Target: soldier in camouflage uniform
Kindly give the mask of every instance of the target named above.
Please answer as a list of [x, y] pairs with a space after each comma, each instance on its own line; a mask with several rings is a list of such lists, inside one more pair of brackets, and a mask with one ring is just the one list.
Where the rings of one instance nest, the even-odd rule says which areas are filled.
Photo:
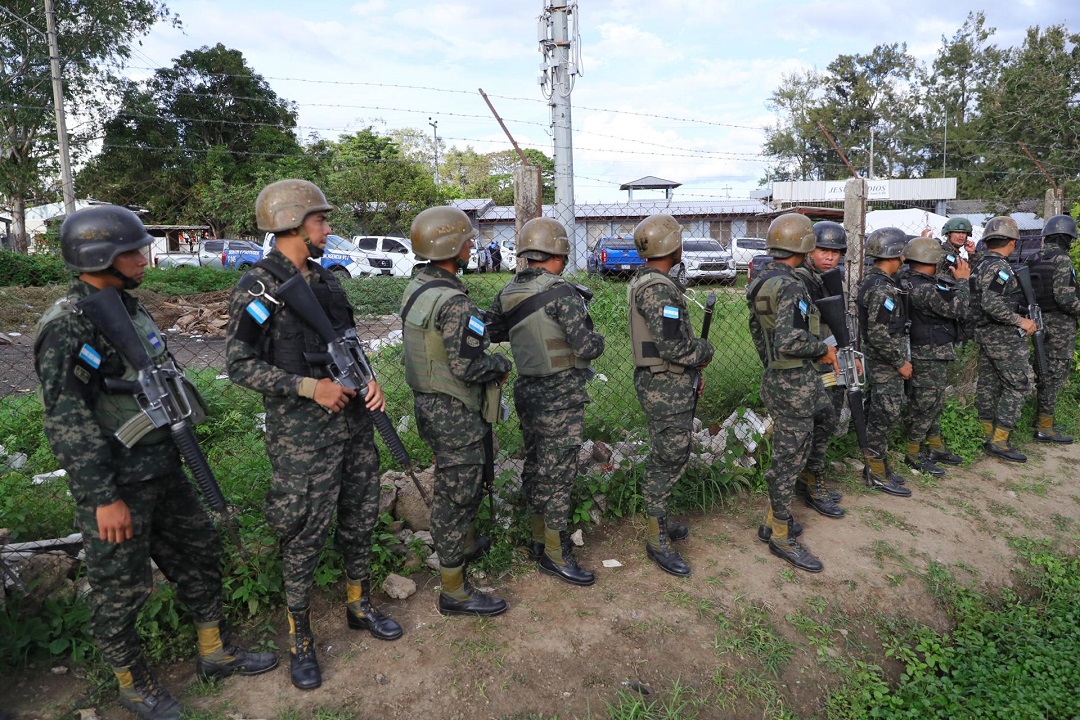
[[980, 345], [976, 399], [976, 406], [985, 437], [984, 449], [989, 455], [1011, 462], [1026, 462], [1026, 456], [1010, 446], [1009, 438], [1021, 413], [1026, 398], [1031, 392], [1032, 381], [1027, 338], [1038, 329], [1033, 321], [1019, 314], [1022, 296], [1018, 281], [1007, 259], [1014, 250], [1019, 237], [1019, 231], [1014, 219], [1007, 217], [994, 217], [985, 225], [982, 240], [986, 248], [976, 263], [972, 280], [973, 306], [978, 308], [975, 329], [975, 339]]
[[319, 188], [304, 180], [288, 179], [265, 186], [255, 202], [259, 230], [275, 233], [275, 247], [243, 277], [230, 297], [227, 336], [228, 373], [232, 381], [262, 394], [266, 415], [266, 450], [274, 470], [264, 507], [267, 524], [278, 534], [282, 553], [290, 635], [291, 680], [299, 690], [319, 688], [321, 677], [310, 620], [310, 603], [316, 568], [336, 511], [336, 545], [346, 566], [346, 617], [349, 628], [369, 630], [377, 639], [392, 640], [402, 636], [401, 626], [372, 607], [370, 600], [371, 537], [377, 518], [380, 493], [379, 460], [368, 410], [382, 410], [386, 403], [378, 383], [370, 382], [365, 398], [331, 380], [327, 367], [308, 360], [305, 354], [325, 352], [325, 341], [288, 306], [273, 299], [278, 287], [299, 274], [305, 278], [336, 331], [353, 327], [353, 311], [337, 278], [319, 263], [330, 230], [325, 216], [332, 208]]
[[948, 362], [956, 359], [955, 347], [961, 340], [961, 325], [971, 314], [969, 286], [970, 268], [965, 260], [958, 257], [948, 266], [949, 276], [936, 275], [944, 253], [940, 244], [930, 238], [917, 238], [910, 241], [904, 253], [909, 266], [902, 276], [908, 288], [912, 374], [906, 426], [907, 443], [905, 461], [909, 466], [935, 476], [945, 475], [945, 470], [936, 463], [958, 465], [962, 458], [948, 451], [942, 438], [939, 420], [946, 390]]
[[1058, 395], [1074, 365], [1077, 329], [1077, 318], [1080, 314], [1080, 287], [1075, 269], [1069, 256], [1069, 248], [1077, 236], [1076, 222], [1070, 215], [1055, 215], [1046, 221], [1043, 231], [1043, 248], [1040, 254], [1030, 261], [1032, 280], [1037, 302], [1042, 312], [1049, 372], [1047, 376], [1037, 378], [1037, 414], [1034, 437], [1039, 442], [1069, 444], [1074, 440], [1055, 427], [1054, 418]]
[[[833, 410], [815, 424], [806, 466], [800, 471], [795, 483], [795, 492], [807, 505], [827, 517], [840, 518], [846, 513], [838, 504], [842, 496], [839, 492], [826, 490], [824, 479], [825, 460], [830, 440], [840, 424], [841, 412], [845, 399], [845, 389], [832, 381], [826, 388]], [[814, 248], [805, 257], [802, 264], [795, 268], [795, 274], [803, 284], [812, 302], [816, 303], [828, 295], [821, 275], [837, 267], [846, 249], [846, 232], [841, 224], [822, 220], [813, 226], [815, 241]], [[836, 377], [830, 364], [823, 364], [816, 367], [824, 382]], [[833, 331], [823, 324], [822, 333], [828, 341]]]
[[945, 261], [948, 255], [953, 255], [970, 263], [975, 251], [975, 243], [970, 239], [973, 231], [971, 223], [967, 218], [957, 217], [948, 220], [942, 227], [943, 238], [940, 242], [943, 252], [943, 258], [939, 264]]
[[912, 365], [909, 356], [905, 292], [902, 288], [898, 276], [908, 236], [897, 228], [889, 227], [873, 231], [867, 238], [866, 256], [873, 259], [873, 266], [860, 285], [857, 303], [859, 311], [863, 348], [868, 368], [867, 439], [869, 447], [865, 454], [864, 479], [867, 486], [900, 497], [911, 497], [911, 491], [903, 486], [904, 477], [891, 471], [886, 457], [889, 431], [899, 422], [904, 398], [904, 382], [912, 377]]
[[836, 349], [823, 341], [818, 311], [794, 270], [814, 248], [816, 239], [811, 221], [802, 214], [788, 213], [778, 217], [770, 224], [766, 238], [766, 250], [774, 258], [747, 288], [746, 297], [750, 311], [749, 328], [764, 369], [760, 391], [761, 399], [773, 420], [773, 433], [771, 463], [765, 474], [769, 495], [769, 507], [758, 533], [760, 539], [767, 542], [771, 553], [806, 571], [822, 572], [822, 562], [796, 539], [802, 532], [802, 527], [792, 519], [791, 506], [797, 476], [805, 469], [816, 426], [827, 424], [833, 416], [833, 406], [814, 363], [825, 363], [838, 371]]
[[455, 272], [467, 264], [473, 240], [477, 234], [465, 212], [453, 207], [433, 207], [420, 212], [412, 223], [410, 235], [415, 255], [431, 262], [405, 287], [400, 314], [403, 320], [405, 377], [414, 394], [415, 415], [420, 436], [433, 450], [435, 461], [435, 481], [431, 515], [431, 530], [440, 565], [442, 585], [437, 607], [442, 615], [496, 616], [508, 609], [505, 601], [472, 588], [465, 577], [465, 565], [482, 551], [486, 543], [473, 540], [475, 519], [482, 493], [485, 467], [493, 461], [488, 448], [492, 423], [499, 419], [499, 389], [512, 365], [504, 355], [485, 353], [490, 341], [481, 314]]
[[550, 218], [534, 218], [523, 225], [517, 243], [518, 256], [527, 258], [529, 268], [517, 274], [499, 293], [485, 316], [492, 342], [510, 341], [518, 374], [513, 393], [522, 430], [526, 454], [522, 480], [532, 531], [532, 552], [541, 571], [575, 585], [591, 585], [596, 580], [593, 573], [579, 567], [566, 536], [571, 494], [577, 475], [577, 458], [583, 438], [585, 405], [589, 400], [585, 381], [591, 376], [590, 361], [602, 355], [605, 345], [603, 336], [596, 332], [582, 297], [575, 287], [560, 277], [570, 252], [570, 244], [564, 226]]
[[65, 297], [48, 310], [37, 326], [34, 363], [40, 380], [45, 432], [61, 466], [65, 468], [74, 503], [76, 524], [82, 534], [91, 610], [91, 631], [120, 684], [121, 705], [140, 716], [151, 720], [179, 718], [182, 706], [154, 680], [142, 656], [136, 622], [140, 609], [152, 590], [150, 557], [176, 587], [177, 595], [194, 617], [200, 649], [196, 669], [200, 678], [258, 674], [277, 666], [274, 655], [247, 653], [222, 638], [221, 541], [182, 466], [178, 451], [167, 429], [152, 430], [128, 448], [113, 433], [142, 410], [135, 395], [106, 389], [105, 380], [135, 380], [138, 374], [90, 321], [76, 311], [76, 303], [102, 290], [117, 290], [150, 356], [158, 363], [169, 358], [164, 341], [150, 316], [130, 291], [141, 283], [147, 263], [142, 250], [153, 242], [138, 218], [126, 208], [104, 205], [79, 210], [66, 219], [61, 229], [61, 248], [66, 267], [78, 274]]
[[641, 489], [646, 502], [648, 525], [647, 555], [665, 572], [682, 577], [690, 575], [690, 568], [669, 542], [689, 536], [687, 526], [677, 523], [668, 524], [667, 514], [671, 491], [687, 464], [691, 448], [694, 411], [703, 386], [702, 370], [711, 361], [714, 351], [708, 341], [694, 337], [685, 297], [667, 273], [682, 260], [682, 228], [671, 215], [660, 214], [648, 217], [636, 226], [633, 233], [635, 246], [646, 265], [635, 274], [628, 287], [628, 307], [630, 334], [635, 368], [635, 388], [646, 418], [650, 440], [650, 448]]

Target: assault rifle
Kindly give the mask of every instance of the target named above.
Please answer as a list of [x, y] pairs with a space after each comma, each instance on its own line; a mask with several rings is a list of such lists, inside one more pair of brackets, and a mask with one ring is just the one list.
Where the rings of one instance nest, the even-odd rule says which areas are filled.
[[[304, 357], [309, 362], [326, 367], [334, 382], [346, 388], [356, 391], [360, 402], [366, 397], [369, 383], [375, 380], [375, 376], [353, 327], [339, 332], [335, 331], [330, 321], [305, 278], [298, 273], [281, 285], [276, 292], [276, 298], [283, 302], [317, 333], [326, 345], [326, 350], [321, 353], [305, 353]], [[394, 458], [405, 470], [415, 485], [424, 503], [430, 508], [432, 502], [415, 474], [412, 460], [402, 441], [384, 411], [368, 409], [373, 424]]]
[[[1049, 373], [1049, 365], [1047, 352], [1045, 344], [1045, 329], [1041, 309], [1037, 302], [1030, 276], [1030, 268], [1025, 265], [1015, 271], [1026, 305], [1026, 316], [1036, 324], [1036, 330], [1032, 337], [1034, 349], [1034, 370], [1037, 378], [1047, 378]], [[1022, 336], [1027, 336], [1023, 329], [1019, 330]]]
[[862, 387], [865, 383], [864, 374], [859, 370], [863, 363], [863, 355], [855, 349], [853, 339], [847, 323], [845, 303], [842, 295], [836, 295], [815, 301], [822, 318], [832, 331], [836, 341], [837, 358], [840, 371], [839, 384], [844, 386], [859, 446], [864, 451], [868, 449], [868, 442], [866, 432], [866, 420], [863, 402]]
[[170, 356], [159, 364], [151, 358], [117, 290], [112, 287], [97, 291], [76, 303], [76, 311], [92, 323], [138, 374], [134, 381], [106, 377], [105, 387], [108, 392], [125, 392], [134, 395], [142, 409], [141, 413], [125, 423], [116, 433], [117, 439], [129, 449], [150, 431], [167, 427], [206, 504], [219, 515], [236, 546], [246, 558], [247, 554], [239, 539], [228, 505], [195, 435], [192, 422], [195, 409], [186, 377]]

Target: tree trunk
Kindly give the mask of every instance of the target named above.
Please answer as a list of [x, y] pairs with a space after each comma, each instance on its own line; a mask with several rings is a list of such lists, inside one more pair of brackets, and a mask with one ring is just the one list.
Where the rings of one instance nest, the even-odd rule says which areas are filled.
[[11, 247], [14, 252], [24, 254], [28, 253], [28, 237], [26, 232], [25, 217], [26, 205], [25, 200], [21, 197], [15, 197], [12, 201]]

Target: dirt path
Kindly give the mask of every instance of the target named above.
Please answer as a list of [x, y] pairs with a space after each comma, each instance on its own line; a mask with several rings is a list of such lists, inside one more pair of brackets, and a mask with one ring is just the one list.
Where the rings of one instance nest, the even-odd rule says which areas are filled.
[[[431, 573], [415, 576], [421, 590], [406, 602], [381, 601], [381, 607], [404, 625], [406, 636], [391, 644], [346, 629], [341, 604], [322, 602], [314, 616], [325, 680], [321, 689], [304, 693], [290, 687], [286, 666], [262, 677], [228, 680], [218, 696], [185, 698], [189, 706], [213, 717], [246, 718], [312, 717], [319, 708], [358, 718], [525, 718], [534, 713], [562, 718], [606, 717], [605, 706], [632, 682], [651, 689], [654, 697], [668, 696], [675, 681], [697, 702], [699, 718], [767, 717], [781, 705], [801, 717], [814, 717], [838, 678], [824, 659], [860, 655], [883, 665], [867, 620], [877, 612], [902, 614], [940, 629], [948, 622], [922, 578], [933, 562], [970, 586], [993, 589], [1013, 583], [1014, 558], [1007, 541], [1014, 536], [1063, 539], [1074, 553], [1079, 547], [1080, 489], [1076, 474], [1080, 445], [1047, 448], [1028, 446], [1032, 461], [1017, 467], [986, 459], [934, 483], [914, 480], [914, 499], [903, 500], [866, 492], [851, 479], [843, 487], [848, 516], [839, 522], [799, 509], [798, 518], [806, 527], [805, 540], [827, 566], [821, 575], [792, 572], [757, 540], [755, 532], [764, 498], [741, 495], [716, 514], [691, 518], [692, 537], [682, 548], [695, 573], [684, 581], [663, 574], [643, 557], [644, 523], [639, 517], [588, 532], [581, 562], [599, 574], [593, 588], [574, 588], [539, 574], [524, 560], [513, 577], [475, 582], [495, 585], [512, 606], [507, 615], [487, 620], [441, 618], [433, 609], [438, 580]], [[86, 690], [84, 681], [42, 673], [0, 682], [0, 697], [15, 699], [7, 708], [20, 718], [54, 718]], [[191, 666], [187, 663], [163, 671], [168, 685], [178, 691], [193, 685]], [[96, 709], [103, 719], [128, 717], [113, 704]], [[784, 642], [790, 643], [790, 661], [769, 653]], [[806, 617], [817, 619], [817, 645], [804, 621]], [[619, 559], [622, 568], [602, 569], [604, 559]]]

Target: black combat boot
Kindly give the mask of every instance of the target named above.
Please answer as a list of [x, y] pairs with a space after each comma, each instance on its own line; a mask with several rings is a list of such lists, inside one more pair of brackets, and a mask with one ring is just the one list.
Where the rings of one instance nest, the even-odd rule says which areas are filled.
[[179, 720], [183, 709], [178, 701], [173, 698], [166, 689], [159, 686], [141, 657], [129, 666], [112, 668], [120, 684], [120, 702], [123, 707], [145, 720]]
[[867, 455], [863, 472], [865, 482], [868, 487], [899, 497], [910, 497], [912, 493], [909, 489], [889, 478], [886, 473], [885, 461], [873, 455]]
[[[551, 548], [546, 547], [538, 562], [539, 570], [574, 585], [583, 586], [589, 586], [595, 583], [595, 577], [593, 573], [580, 567], [571, 553], [567, 551], [567, 544], [564, 540], [566, 533], [547, 527], [548, 545], [555, 546]], [[557, 555], [558, 560], [552, 558], [553, 551]]]
[[934, 477], [941, 477], [945, 475], [946, 471], [934, 463], [927, 454], [920, 452], [915, 455], [905, 454], [904, 461], [906, 465], [920, 472], [926, 473]]
[[661, 569], [670, 574], [680, 577], [687, 577], [691, 574], [691, 570], [687, 563], [682, 559], [678, 552], [671, 548], [667, 528], [666, 517], [653, 517], [648, 517], [649, 525], [649, 536], [646, 546], [647, 556], [655, 562]]
[[1011, 433], [1010, 429], [995, 426], [991, 437], [984, 445], [984, 449], [986, 453], [996, 458], [1010, 462], [1023, 463], [1027, 462], [1027, 457], [1012, 447], [1009, 442], [1009, 438]]
[[310, 608], [296, 609], [289, 608], [288, 612], [289, 630], [290, 630], [291, 680], [295, 687], [302, 690], [311, 690], [321, 686], [321, 671], [316, 657], [315, 642], [310, 625]]
[[505, 612], [509, 606], [505, 601], [497, 597], [487, 595], [471, 587], [464, 575], [462, 564], [454, 567], [441, 566], [442, 589], [439, 596], [437, 606], [438, 612], [443, 615], [495, 616]]
[[961, 465], [963, 461], [960, 456], [948, 450], [944, 442], [940, 436], [932, 436], [927, 439], [926, 445], [928, 449], [928, 456], [931, 462], [949, 465], [957, 466]]
[[[803, 469], [796, 478], [796, 489], [798, 490], [800, 486], [807, 487], [811, 487], [816, 484], [819, 479], [821, 480], [821, 486], [824, 490], [824, 473], [820, 470]], [[826, 495], [835, 503], [839, 503], [843, 498], [842, 493], [838, 491], [825, 489]]]
[[486, 555], [491, 546], [491, 539], [487, 536], [477, 535], [475, 529], [475, 525], [470, 525], [467, 531], [465, 542], [465, 550], [463, 561], [466, 565], [479, 559]]
[[1074, 441], [1073, 437], [1061, 433], [1054, 424], [1054, 415], [1039, 415], [1036, 422], [1034, 435], [1034, 439], [1039, 442], [1046, 443], [1072, 444]]
[[195, 623], [200, 654], [196, 662], [196, 676], [201, 679], [216, 678], [223, 678], [233, 675], [257, 675], [274, 669], [278, 664], [278, 658], [273, 653], [254, 653], [245, 651], [230, 643], [227, 638], [222, 638], [219, 622]]
[[788, 534], [790, 518], [772, 514], [770, 525], [772, 532], [768, 542], [771, 553], [785, 560], [795, 567], [808, 572], [816, 573], [823, 571], [823, 564], [809, 550]]
[[[761, 542], [767, 543], [771, 537], [772, 533], [771, 525], [773, 516], [771, 506], [767, 513], [766, 518], [763, 524], [759, 525], [758, 532], [758, 537]], [[796, 538], [802, 535], [803, 531], [803, 525], [794, 520], [793, 516], [788, 519], [788, 537], [792, 538]]]
[[825, 487], [823, 474], [819, 472], [804, 471], [811, 477], [806, 478], [800, 472], [800, 479], [796, 480], [795, 492], [807, 505], [821, 514], [831, 518], [839, 518], [844, 516], [845, 512], [832, 497]]
[[403, 632], [401, 627], [397, 622], [381, 613], [371, 605], [370, 596], [370, 579], [366, 577], [356, 580], [347, 577], [347, 600], [346, 615], [348, 627], [355, 630], [367, 630], [377, 639], [388, 641], [396, 640], [402, 636]]

